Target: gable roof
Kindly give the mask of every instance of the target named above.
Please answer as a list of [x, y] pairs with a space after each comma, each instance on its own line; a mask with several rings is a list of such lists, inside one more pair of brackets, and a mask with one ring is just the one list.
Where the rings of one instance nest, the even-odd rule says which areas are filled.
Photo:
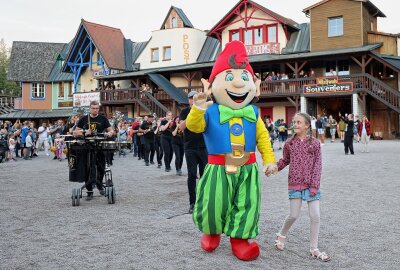
[[7, 76], [8, 80], [27, 82], [46, 82], [58, 55], [62, 50], [66, 44], [64, 43], [31, 42], [17, 41], [13, 41], [9, 68]]
[[222, 27], [223, 29], [225, 25], [232, 21], [233, 18], [237, 16], [238, 15], [234, 12], [238, 10], [242, 11], [240, 10], [242, 10], [249, 5], [254, 7], [259, 10], [272, 17], [281, 23], [288, 26], [294, 30], [298, 30], [297, 23], [291, 19], [285, 17], [276, 13], [253, 1], [249, 0], [241, 0], [213, 27], [209, 32], [208, 35], [211, 36], [215, 35]]
[[221, 51], [221, 47], [220, 42], [219, 40], [209, 36], [207, 36], [207, 37], [200, 52], [196, 62], [207, 62], [214, 61], [216, 57]]
[[[74, 56], [78, 53], [77, 51], [80, 46], [75, 46], [79, 43], [84, 41], [80, 36], [81, 31], [86, 31], [86, 33], [90, 38], [93, 41], [94, 45], [100, 53], [105, 63], [110, 69], [123, 70], [125, 69], [125, 54], [124, 47], [125, 39], [123, 34], [120, 29], [115, 28], [90, 22], [86, 21], [83, 18], [80, 25], [68, 52], [66, 59], [68, 61], [72, 61], [75, 59], [69, 59]], [[64, 69], [68, 70], [65, 65]]]
[[65, 60], [66, 54], [68, 51], [71, 44], [71, 42], [68, 44], [64, 44], [62, 51], [59, 53], [57, 58], [54, 62], [53, 67], [48, 76], [47, 80], [50, 81], [54, 82], [67, 81], [73, 81], [73, 74], [64, 72], [62, 72], [62, 66], [58, 59], [63, 60]]
[[[375, 16], [380, 17], [386, 17], [386, 15], [374, 5], [371, 1], [367, 0], [348, 0], [351, 1], [362, 2], [369, 12]], [[308, 15], [310, 10], [325, 3], [331, 0], [323, 0], [321, 1], [316, 3], [304, 9], [303, 10], [304, 13]]]
[[186, 15], [183, 11], [183, 10], [177, 7], [173, 6], [172, 5], [167, 14], [167, 15], [162, 24], [160, 30], [165, 29], [165, 25], [167, 20], [168, 19], [170, 14], [172, 10], [175, 10], [177, 14], [181, 19], [183, 23], [184, 27], [190, 28], [194, 28], [194, 27]]

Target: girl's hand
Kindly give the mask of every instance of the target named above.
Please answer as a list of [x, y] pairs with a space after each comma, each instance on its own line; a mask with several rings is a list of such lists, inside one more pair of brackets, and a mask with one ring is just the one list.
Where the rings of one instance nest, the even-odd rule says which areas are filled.
[[312, 192], [310, 192], [310, 196], [313, 197], [317, 196], [316, 195], [316, 193]]

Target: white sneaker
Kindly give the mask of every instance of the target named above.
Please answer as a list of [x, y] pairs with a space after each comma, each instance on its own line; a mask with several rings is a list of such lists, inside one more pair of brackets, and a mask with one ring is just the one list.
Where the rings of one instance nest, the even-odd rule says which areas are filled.
[[49, 156], [49, 153], [46, 153], [46, 156]]

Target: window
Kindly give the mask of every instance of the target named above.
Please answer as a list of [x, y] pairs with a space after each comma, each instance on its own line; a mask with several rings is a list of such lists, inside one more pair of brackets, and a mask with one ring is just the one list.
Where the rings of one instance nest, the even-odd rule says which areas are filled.
[[59, 82], [58, 85], [58, 97], [59, 99], [63, 99], [64, 97], [64, 86], [63, 82]]
[[332, 37], [339, 36], [343, 35], [343, 17], [341, 16], [339, 17], [328, 18], [328, 37]]
[[73, 95], [73, 84], [74, 83], [70, 82], [68, 84], [68, 97], [72, 97]]
[[349, 61], [345, 60], [340, 60], [337, 65], [338, 67], [338, 75], [341, 76], [346, 75], [350, 75], [350, 68]]
[[152, 48], [151, 51], [151, 62], [158, 62], [159, 60], [159, 49], [157, 48]]
[[177, 22], [177, 18], [176, 17], [172, 17], [171, 20], [171, 28], [177, 28], [178, 27]]
[[43, 83], [32, 83], [31, 88], [31, 98], [36, 99], [44, 99], [45, 97], [45, 87]]
[[263, 29], [261, 28], [257, 28], [255, 29], [254, 30], [254, 44], [262, 44], [263, 42]]
[[277, 43], [277, 26], [275, 25], [273, 26], [268, 26], [268, 43]]
[[171, 47], [164, 47], [163, 50], [163, 60], [166, 61], [171, 60]]
[[238, 30], [234, 30], [236, 31], [232, 31], [231, 34], [231, 41], [236, 40], [240, 40], [240, 34]]
[[249, 29], [251, 30], [245, 30], [244, 33], [244, 44], [247, 45], [252, 45], [253, 43], [253, 29]]

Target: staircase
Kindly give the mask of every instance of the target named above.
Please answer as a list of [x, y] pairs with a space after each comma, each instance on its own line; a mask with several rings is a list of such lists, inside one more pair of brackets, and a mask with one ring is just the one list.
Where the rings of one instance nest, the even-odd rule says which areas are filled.
[[152, 95], [148, 92], [143, 92], [144, 96], [146, 97], [138, 100], [137, 101], [141, 107], [142, 107], [146, 110], [151, 114], [156, 114], [157, 118], [158, 117], [165, 115], [167, 111], [169, 111], [167, 107], [166, 107], [160, 102]]
[[341, 81], [345, 81], [346, 79], [353, 82], [354, 89], [357, 91], [364, 91], [372, 97], [386, 105], [386, 106], [400, 114], [400, 91], [394, 89], [380, 80], [374, 77], [369, 74], [361, 74], [357, 75], [352, 75], [347, 78], [340, 77]]

